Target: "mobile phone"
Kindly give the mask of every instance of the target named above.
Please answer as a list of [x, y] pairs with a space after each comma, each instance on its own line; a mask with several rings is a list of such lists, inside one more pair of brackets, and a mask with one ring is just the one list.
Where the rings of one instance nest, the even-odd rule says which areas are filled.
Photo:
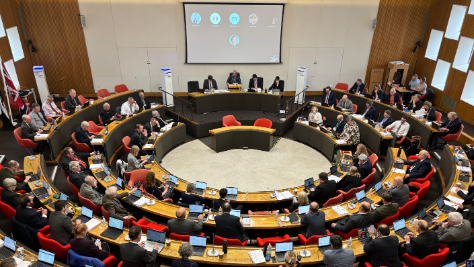
[[351, 204], [355, 204], [359, 201], [355, 200], [351, 202], [353, 203]]
[[375, 233], [374, 229], [374, 225], [370, 225], [370, 226], [372, 233]]
[[267, 254], [266, 257], [266, 261], [269, 261], [271, 257], [271, 254]]
[[277, 261], [275, 256], [273, 256], [271, 257], [272, 263], [276, 263]]
[[299, 255], [297, 255], [297, 260], [300, 261], [301, 261], [301, 256]]
[[308, 191], [305, 187], [304, 191], [305, 193], [309, 193], [309, 189]]
[[97, 246], [101, 240], [100, 239], [96, 239], [95, 242], [96, 247]]
[[293, 197], [293, 201], [296, 202], [297, 202], [297, 198], [295, 197]]
[[208, 214], [205, 214], [203, 218], [203, 222], [207, 222], [208, 220]]

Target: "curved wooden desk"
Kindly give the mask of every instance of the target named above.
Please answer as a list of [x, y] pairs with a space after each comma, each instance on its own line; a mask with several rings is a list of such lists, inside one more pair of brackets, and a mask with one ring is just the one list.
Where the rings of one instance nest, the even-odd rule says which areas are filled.
[[224, 127], [216, 129], [210, 130], [211, 136], [211, 146], [214, 151], [219, 152], [246, 147], [250, 149], [256, 149], [264, 151], [270, 151], [273, 145], [273, 137], [272, 135], [276, 130], [263, 127], [251, 126], [233, 126], [231, 127]]

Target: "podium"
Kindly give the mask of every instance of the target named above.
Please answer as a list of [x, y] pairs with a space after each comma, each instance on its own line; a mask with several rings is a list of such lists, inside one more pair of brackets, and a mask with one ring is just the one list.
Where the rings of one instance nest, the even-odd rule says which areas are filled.
[[387, 88], [388, 81], [392, 84], [405, 84], [405, 83], [410, 65], [408, 64], [398, 64], [388, 63], [387, 70], [384, 81], [385, 81], [384, 87], [382, 88]]

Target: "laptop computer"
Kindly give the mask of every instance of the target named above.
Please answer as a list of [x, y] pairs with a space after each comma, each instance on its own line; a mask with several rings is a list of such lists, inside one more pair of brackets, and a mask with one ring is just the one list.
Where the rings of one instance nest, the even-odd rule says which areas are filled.
[[301, 216], [306, 214], [307, 212], [308, 214], [309, 209], [309, 205], [304, 205], [306, 206], [299, 206], [298, 209], [298, 214]]
[[55, 253], [51, 252], [41, 249], [39, 249], [38, 258], [38, 260], [30, 266], [33, 267], [43, 267], [52, 266], [54, 265]]
[[178, 181], [177, 177], [174, 176], [170, 174], [168, 180], [165, 184], [166, 184], [171, 188], [175, 187], [178, 182]]
[[376, 193], [380, 196], [386, 192], [387, 192], [387, 190], [383, 188], [383, 187], [380, 181], [379, 182], [375, 184], [375, 189]]
[[118, 188], [119, 189], [123, 189], [124, 183], [123, 185], [123, 180], [121, 178], [117, 177], [116, 179], [116, 183], [113, 185], [110, 186], [114, 186]]
[[[456, 261], [451, 261], [453, 262], [450, 262], [441, 266], [442, 267], [455, 267], [457, 266]], [[465, 265], [468, 267], [469, 267], [469, 265]]]
[[203, 206], [201, 205], [189, 205], [189, 212], [187, 218], [188, 219], [193, 220], [197, 220], [199, 215], [202, 215], [203, 213]]
[[[468, 167], [469, 165], [469, 160], [459, 159], [456, 155], [454, 158], [457, 164], [461, 166]], [[461, 163], [461, 164], [458, 163], [462, 162]]]
[[158, 253], [160, 253], [164, 246], [166, 241], [166, 235], [164, 232], [158, 231], [152, 229], [148, 229], [147, 232], [147, 241], [146, 239], [144, 248], [149, 252], [152, 252], [155, 245], [156, 244], [158, 244]]
[[117, 239], [123, 232], [123, 220], [118, 219], [111, 217], [109, 217], [109, 221], [108, 228], [99, 235], [109, 238], [113, 240]]
[[371, 204], [374, 202], [372, 200], [366, 197], [365, 191], [362, 190], [356, 193], [357, 202], [358, 201], [360, 203], [365, 202], [367, 202]]
[[284, 261], [285, 253], [288, 251], [292, 251], [293, 249], [293, 243], [291, 242], [281, 242], [275, 244], [275, 254], [278, 262], [282, 262]]
[[226, 199], [229, 200], [235, 200], [237, 199], [238, 189], [239, 188], [233, 187], [226, 187], [227, 191]]
[[337, 111], [341, 111], [342, 113], [342, 109], [336, 106], [336, 107], [333, 108]]
[[321, 106], [325, 107], [329, 107], [329, 104], [323, 102], [322, 104], [321, 102]]
[[32, 174], [30, 180], [28, 181], [32, 182], [30, 181], [35, 181], [40, 179], [42, 174], [41, 169], [38, 165], [37, 169], [37, 173], [36, 174]]
[[432, 223], [432, 221], [434, 218], [434, 217], [426, 212], [426, 208], [424, 208], [420, 210], [417, 215], [418, 215], [418, 218], [427, 222], [428, 223], [428, 227], [431, 227]]
[[341, 171], [345, 172], [349, 172], [350, 171], [350, 167], [347, 165], [341, 163], [340, 162], [339, 167], [341, 170]]
[[232, 209], [230, 212], [230, 215], [232, 215], [240, 218], [241, 212], [241, 210], [236, 210]]
[[449, 206], [445, 204], [444, 199], [445, 198], [441, 197], [437, 200], [437, 205], [440, 211], [447, 213], [455, 212], [457, 210], [453, 207]]
[[126, 201], [132, 203], [134, 203], [140, 199], [142, 194], [142, 190], [138, 189], [134, 192], [135, 193], [130, 194], [123, 199]]
[[203, 256], [206, 249], [206, 238], [204, 237], [194, 236], [190, 236], [189, 241], [193, 248], [193, 256]]
[[196, 181], [195, 185], [196, 187], [194, 191], [194, 193], [199, 194], [199, 195], [203, 194], [204, 190], [206, 190], [207, 186], [207, 183], [205, 182]]
[[16, 241], [5, 235], [4, 238], [4, 244], [0, 249], [0, 261], [1, 261], [10, 257], [15, 253], [16, 249]]
[[50, 185], [45, 181], [43, 181], [43, 187], [32, 190], [35, 195], [39, 196], [47, 194], [47, 191], [45, 187]]
[[314, 181], [313, 177], [309, 178], [304, 181], [304, 187], [308, 190], [310, 190], [312, 188], [316, 188], [315, 184], [314, 186]]
[[470, 181], [470, 177], [469, 175], [461, 174], [460, 174], [458, 179], [463, 182], [468, 182]]
[[330, 236], [323, 236], [325, 237], [321, 237], [318, 239], [319, 249], [322, 254], [324, 254], [325, 251], [329, 249], [331, 249], [330, 240]]
[[393, 223], [395, 233], [401, 237], [404, 238], [404, 236], [411, 232], [407, 227], [406, 229], [406, 222], [404, 218], [398, 220]]
[[73, 220], [80, 219], [81, 221], [81, 223], [86, 223], [90, 220], [91, 220], [93, 215], [93, 211], [90, 209], [84, 206], [82, 208], [81, 215], [79, 216], [75, 219]]

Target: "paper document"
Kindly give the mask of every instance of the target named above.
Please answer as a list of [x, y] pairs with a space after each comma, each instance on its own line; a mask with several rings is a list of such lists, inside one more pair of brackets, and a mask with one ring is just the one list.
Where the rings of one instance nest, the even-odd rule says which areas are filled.
[[103, 142], [105, 140], [101, 138], [102, 139], [97, 139], [95, 138], [91, 140], [91, 144], [99, 144]]
[[309, 126], [309, 121], [302, 121], [301, 123]]
[[[456, 191], [457, 187], [452, 187], [451, 189], [451, 193], [456, 194]], [[468, 195], [468, 191], [466, 190], [462, 190], [461, 188], [460, 192], [461, 191], [466, 195]]]
[[243, 218], [242, 221], [244, 225], [250, 225], [251, 223], [250, 222], [250, 218]]
[[101, 164], [91, 164], [89, 167], [90, 171], [91, 170], [103, 169], [103, 165]]
[[102, 222], [97, 219], [93, 218], [89, 220], [86, 224], [87, 228], [87, 231], [90, 231], [99, 225], [100, 225], [100, 223]]
[[395, 173], [404, 174], [406, 173], [405, 170], [396, 168], [393, 168], [393, 172]]
[[446, 197], [452, 202], [457, 204], [461, 204], [465, 201], [463, 199], [450, 195]]
[[141, 207], [147, 203], [148, 201], [148, 199], [144, 197], [141, 197], [140, 199], [133, 203], [134, 206]]
[[337, 183], [342, 180], [342, 179], [336, 176], [332, 175], [331, 175], [327, 178], [330, 180], [332, 180], [336, 182]]
[[458, 205], [455, 204], [455, 203], [448, 201], [444, 200], [445, 204], [445, 205], [455, 208], [457, 210], [458, 209]]
[[294, 197], [292, 193], [288, 191], [285, 191], [281, 192], [283, 196], [287, 199], [292, 199]]
[[32, 263], [29, 261], [24, 261], [16, 257], [13, 257], [13, 258], [15, 261], [18, 267], [27, 267], [31, 266]]
[[471, 171], [472, 170], [468, 167], [462, 166], [457, 166], [457, 169], [462, 172], [466, 172], [470, 173]]
[[146, 149], [148, 148], [152, 148], [153, 146], [153, 144], [147, 144], [142, 147]]
[[353, 114], [352, 116], [355, 118], [359, 119], [363, 119], [363, 116], [358, 114]]
[[346, 144], [346, 141], [342, 139], [338, 139], [334, 141], [338, 144]]
[[266, 262], [265, 257], [262, 250], [251, 250], [253, 251], [249, 251], [248, 253], [251, 259], [254, 264], [261, 264]]
[[348, 214], [348, 211], [341, 206], [339, 205], [335, 205], [337, 206], [333, 206], [332, 208], [339, 216], [343, 216]]
[[43, 139], [48, 137], [48, 134], [38, 134], [34, 136], [35, 140], [38, 139]]
[[285, 110], [280, 110], [280, 114], [285, 114]]
[[368, 120], [366, 119], [362, 119], [363, 122], [368, 123]]
[[387, 136], [392, 134], [389, 132], [385, 132], [384, 131], [380, 132], [381, 135], [386, 136]]

